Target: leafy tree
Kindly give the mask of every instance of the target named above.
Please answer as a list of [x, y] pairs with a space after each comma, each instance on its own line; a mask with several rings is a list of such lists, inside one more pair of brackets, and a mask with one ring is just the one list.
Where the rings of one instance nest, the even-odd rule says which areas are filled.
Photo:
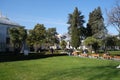
[[36, 24], [33, 30], [29, 30], [29, 32], [28, 36], [27, 41], [29, 44], [30, 45], [34, 46], [36, 52], [41, 46], [41, 45], [45, 43], [46, 31], [46, 29], [43, 24]]
[[46, 42], [50, 45], [48, 46], [52, 45], [53, 47], [54, 44], [58, 44], [59, 42], [58, 38], [55, 36], [57, 35], [56, 28], [47, 28], [49, 29], [45, 32], [47, 32], [46, 39], [47, 37]]
[[117, 45], [120, 50], [120, 39], [118, 37], [116, 41], [116, 47]]
[[106, 51], [109, 49], [115, 49], [115, 46], [119, 46], [119, 38], [118, 40], [116, 36], [109, 36], [105, 38], [105, 41]]
[[[104, 36], [107, 32], [106, 26], [104, 24], [104, 19], [102, 15], [102, 12], [100, 7], [99, 7], [93, 11], [89, 14], [89, 20], [87, 26], [89, 28], [87, 32], [90, 32], [90, 36], [91, 35], [95, 37], [96, 38], [103, 38]], [[92, 32], [92, 35], [91, 33]], [[89, 35], [88, 34], [88, 36], [89, 36]], [[91, 31], [90, 31], [90, 30], [91, 30]]]
[[35, 33], [34, 30], [29, 30], [28, 33], [27, 39], [27, 43], [30, 47], [30, 45], [34, 45], [34, 41], [35, 43], [34, 39], [35, 41], [35, 35], [34, 37]]
[[77, 6], [72, 14], [69, 14], [68, 24], [70, 24], [70, 26], [68, 28], [68, 32], [71, 36], [71, 45], [76, 48], [80, 45], [80, 41], [83, 36], [83, 24], [85, 21], [83, 19], [84, 17], [80, 11], [79, 12]]
[[119, 46], [120, 48], [120, 39], [117, 38], [116, 45], [117, 46]]
[[[24, 44], [27, 37], [27, 33], [25, 29], [22, 27], [13, 27], [15, 28], [11, 28], [9, 29], [10, 39], [13, 44], [14, 50], [14, 51], [20, 51], [20, 50]], [[18, 50], [16, 50], [16, 49], [17, 49]]]
[[94, 50], [96, 52], [101, 45], [101, 41], [93, 37], [88, 37], [84, 40], [84, 44], [88, 46], [89, 46], [91, 51]]
[[109, 24], [114, 26], [119, 33], [120, 35], [120, 5], [118, 1], [115, 6], [108, 12], [107, 11], [108, 21]]
[[64, 49], [65, 49], [67, 44], [68, 43], [64, 40], [63, 39], [60, 43], [60, 44], [63, 50]]

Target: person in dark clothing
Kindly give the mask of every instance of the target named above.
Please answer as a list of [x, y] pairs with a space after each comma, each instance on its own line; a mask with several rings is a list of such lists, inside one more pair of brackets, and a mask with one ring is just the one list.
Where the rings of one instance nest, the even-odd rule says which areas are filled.
[[53, 54], [54, 51], [53, 48], [50, 48], [51, 53]]

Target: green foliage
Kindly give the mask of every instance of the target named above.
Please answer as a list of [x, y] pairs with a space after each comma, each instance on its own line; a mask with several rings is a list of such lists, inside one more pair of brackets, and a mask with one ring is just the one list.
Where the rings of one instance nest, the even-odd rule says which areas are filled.
[[101, 46], [101, 40], [97, 39], [93, 37], [89, 37], [85, 39], [84, 44], [88, 46], [93, 50], [95, 50], [96, 53], [97, 49]]
[[36, 25], [35, 25], [34, 29], [33, 29], [35, 33], [34, 37], [35, 35], [35, 43], [41, 44], [42, 42], [43, 44], [46, 34], [46, 30], [43, 24], [38, 24]]
[[49, 28], [46, 30], [45, 26], [42, 24], [36, 24], [33, 30], [29, 30], [27, 41], [28, 44], [32, 46], [34, 46], [35, 51], [38, 51], [36, 50], [42, 46], [46, 47], [47, 49], [49, 46], [53, 46], [55, 44], [59, 44], [59, 41], [57, 37], [56, 38], [57, 31], [56, 33], [56, 28]]
[[106, 46], [116, 46], [116, 44], [117, 38], [113, 36], [108, 36], [110, 37], [106, 37]]
[[9, 31], [10, 39], [14, 46], [14, 50], [16, 48], [21, 48], [22, 47], [22, 43], [26, 40], [27, 36], [27, 32], [26, 31], [23, 27], [12, 27], [14, 28], [10, 28]]
[[[103, 38], [107, 32], [106, 26], [104, 24], [104, 19], [102, 15], [101, 9], [99, 6], [96, 10], [95, 8], [94, 11], [92, 11], [89, 15], [89, 19], [87, 27], [91, 27], [91, 29], [89, 28], [88, 30], [92, 30], [87, 32], [90, 32], [90, 37], [91, 35], [97, 38]], [[92, 31], [92, 35], [91, 33]]]
[[62, 57], [52, 57], [40, 59], [32, 60], [17, 61], [13, 62], [8, 62], [0, 63], [0, 79], [3, 80], [119, 80], [120, 78], [120, 73], [119, 69], [116, 69], [116, 67], [119, 63], [118, 61], [106, 60], [93, 59], [73, 57], [64, 56]]
[[46, 39], [47, 37], [46, 41], [47, 45], [48, 43], [50, 47], [51, 44], [52, 46], [56, 43], [57, 45], [59, 42], [58, 38], [56, 37], [57, 31], [56, 33], [56, 28], [48, 28], [46, 32], [47, 32], [46, 35]]
[[72, 14], [69, 14], [68, 19], [67, 25], [68, 24], [70, 24], [68, 28], [68, 33], [70, 36], [72, 31], [71, 30], [72, 24], [71, 26], [72, 20]]
[[34, 41], [35, 43], [34, 39], [35, 41], [35, 35], [34, 37], [35, 33], [34, 30], [29, 30], [28, 36], [27, 39], [27, 43], [30, 45], [34, 45]]
[[107, 51], [111, 54], [110, 55], [114, 56], [119, 55], [120, 57], [120, 51], [114, 51], [116, 50], [112, 51]]
[[85, 21], [83, 19], [84, 17], [80, 11], [79, 12], [77, 6], [72, 14], [69, 14], [68, 24], [70, 24], [70, 26], [68, 28], [68, 32], [71, 36], [71, 45], [76, 48], [80, 45], [80, 41], [84, 34], [83, 32], [84, 28], [83, 30], [83, 24]]
[[33, 30], [29, 30], [28, 38], [27, 39], [27, 43], [30, 45], [34, 46], [35, 50], [36, 52], [38, 48], [40, 48], [41, 45], [45, 43], [46, 31], [46, 29], [43, 24], [36, 24]]
[[115, 46], [120, 46], [120, 41], [119, 43], [120, 40], [115, 36], [107, 36], [103, 41], [103, 43], [105, 43], [106, 50], [110, 49], [115, 50]]
[[86, 37], [88, 37], [92, 36], [92, 27], [88, 24], [87, 23], [86, 32]]
[[60, 46], [63, 48], [61, 49], [65, 49], [67, 44], [68, 43], [64, 40], [63, 39], [60, 43]]
[[116, 46], [120, 46], [120, 39], [117, 39], [116, 42]]

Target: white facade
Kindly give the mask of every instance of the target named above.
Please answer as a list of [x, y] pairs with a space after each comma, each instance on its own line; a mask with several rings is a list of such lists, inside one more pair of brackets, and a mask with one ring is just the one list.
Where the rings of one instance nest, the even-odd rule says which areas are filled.
[[7, 17], [0, 15], [0, 52], [5, 52], [6, 50], [10, 50], [11, 46], [10, 48], [10, 40], [9, 36], [8, 29], [12, 27], [23, 27], [18, 24], [9, 20]]

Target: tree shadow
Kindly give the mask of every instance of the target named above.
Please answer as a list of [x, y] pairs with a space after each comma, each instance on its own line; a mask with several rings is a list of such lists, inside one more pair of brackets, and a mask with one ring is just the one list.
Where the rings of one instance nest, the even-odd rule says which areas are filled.
[[51, 57], [60, 56], [65, 56], [68, 54], [51, 54], [37, 53], [30, 53], [29, 55], [25, 55], [21, 53], [0, 53], [0, 62], [6, 62], [17, 61], [30, 60], [39, 59]]
[[[109, 66], [97, 67], [93, 68], [94, 70], [95, 68], [96, 74], [93, 75], [88, 78], [87, 80], [110, 80], [119, 79], [120, 77], [118, 77], [120, 74], [120, 72], [117, 68], [116, 70], [116, 66], [111, 66], [113, 65]], [[100, 71], [99, 73], [96, 69], [99, 69]], [[91, 74], [92, 74], [92, 73], [91, 72]]]
[[116, 65], [113, 66], [112, 64], [111, 66], [109, 65], [105, 66], [100, 66], [92, 67], [94, 66], [84, 67], [86, 66], [82, 67], [78, 68], [79, 67], [75, 68], [67, 69], [66, 70], [54, 71], [53, 72], [46, 75], [41, 78], [43, 80], [47, 80], [48, 79], [52, 80], [52, 79], [56, 78], [56, 75], [58, 80], [64, 79], [62, 80], [70, 80], [68, 79], [72, 80], [76, 79], [74, 80], [82, 80], [80, 79], [85, 80], [115, 80], [115, 79], [119, 80], [120, 76], [119, 77], [120, 73], [120, 70], [116, 69]]

